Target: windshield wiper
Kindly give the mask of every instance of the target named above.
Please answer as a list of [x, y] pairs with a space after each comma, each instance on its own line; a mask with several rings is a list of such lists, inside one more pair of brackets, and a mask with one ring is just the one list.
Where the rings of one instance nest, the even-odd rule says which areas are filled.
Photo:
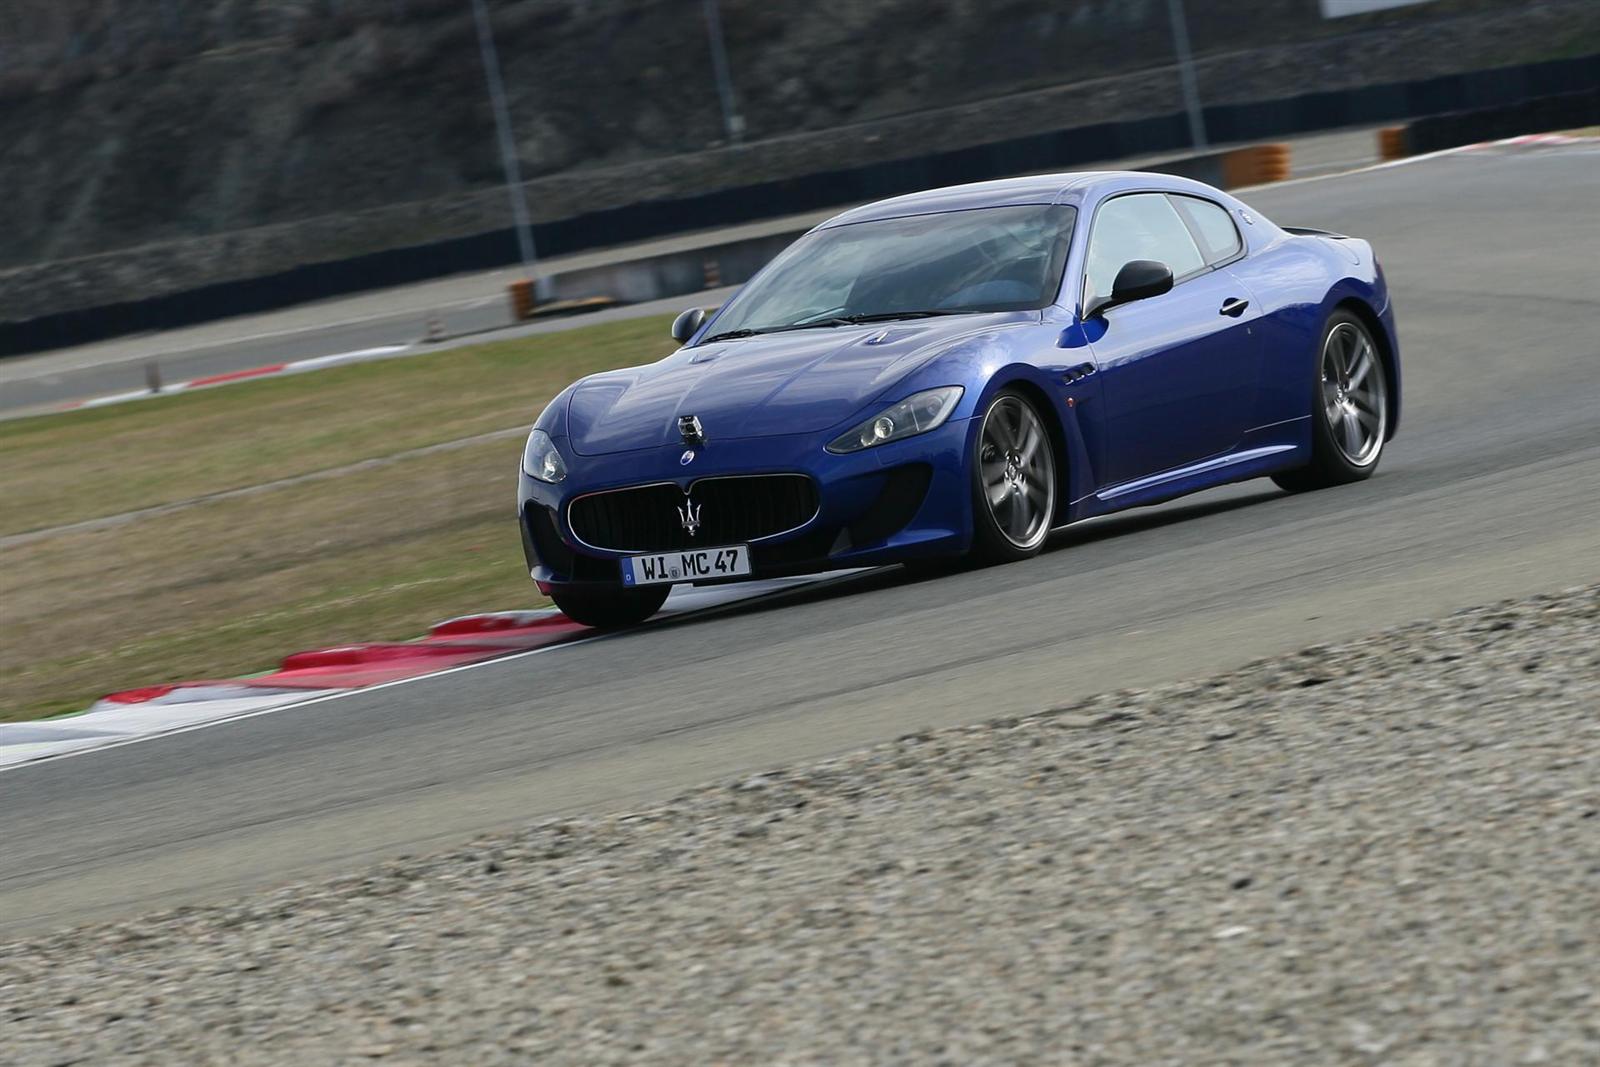
[[963, 309], [933, 309], [929, 310], [912, 310], [832, 316], [781, 328], [785, 330], [794, 330], [847, 325], [853, 325], [972, 313]]
[[706, 338], [698, 343], [702, 345], [725, 340], [746, 338], [770, 331], [744, 328], [719, 333]]
[[702, 345], [725, 340], [738, 339], [781, 332], [922, 318], [973, 313], [966, 309], [931, 309], [834, 316], [783, 326], [756, 328], [743, 328], [716, 334], [698, 342]]

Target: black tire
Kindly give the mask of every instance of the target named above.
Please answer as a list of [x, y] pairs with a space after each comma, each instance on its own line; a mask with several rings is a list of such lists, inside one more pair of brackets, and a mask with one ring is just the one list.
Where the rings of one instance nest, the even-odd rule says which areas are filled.
[[663, 584], [635, 588], [617, 587], [552, 587], [550, 595], [556, 606], [573, 621], [599, 629], [618, 629], [636, 625], [651, 617], [661, 608], [671, 589], [670, 585]]
[[1303, 492], [1356, 482], [1370, 477], [1379, 464], [1388, 430], [1388, 383], [1386, 370], [1379, 348], [1366, 324], [1349, 310], [1340, 309], [1331, 314], [1322, 333], [1312, 384], [1312, 458], [1306, 466], [1272, 475], [1273, 481], [1286, 491]]
[[[1055, 522], [1057, 495], [1057, 458], [1048, 425], [1029, 397], [1019, 390], [1007, 389], [997, 393], [981, 416], [969, 463], [973, 505], [974, 537], [968, 560], [979, 566], [1022, 560], [1040, 553]], [[1000, 500], [994, 501], [994, 492], [1000, 492]]]

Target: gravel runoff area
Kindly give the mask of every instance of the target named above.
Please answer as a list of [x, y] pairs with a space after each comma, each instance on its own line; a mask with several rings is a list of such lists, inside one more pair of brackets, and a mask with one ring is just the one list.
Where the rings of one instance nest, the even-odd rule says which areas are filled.
[[1494, 606], [1249, 666], [1205, 681], [1093, 697], [1029, 717], [910, 737], [842, 758], [700, 789], [645, 813], [555, 822], [336, 881], [292, 887], [228, 907], [187, 909], [0, 947], [0, 1057], [13, 1064], [136, 1062], [678, 1063], [1600, 1064], [1600, 586]]

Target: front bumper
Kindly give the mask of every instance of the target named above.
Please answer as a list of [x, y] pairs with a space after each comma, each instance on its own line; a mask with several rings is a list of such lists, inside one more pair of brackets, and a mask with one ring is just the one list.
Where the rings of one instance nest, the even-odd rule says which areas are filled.
[[965, 465], [971, 421], [954, 419], [932, 432], [844, 457], [827, 453], [816, 435], [713, 441], [694, 451], [694, 460], [684, 464], [684, 445], [594, 457], [578, 455], [563, 438], [555, 442], [568, 462], [569, 476], [556, 486], [519, 474], [518, 511], [522, 542], [531, 577], [545, 589], [552, 585], [621, 585], [620, 560], [631, 553], [584, 546], [568, 524], [568, 505], [574, 498], [599, 491], [669, 481], [684, 489], [704, 477], [798, 472], [813, 479], [821, 505], [812, 521], [787, 533], [750, 542], [753, 577], [772, 577], [964, 553], [971, 538], [971, 507]]

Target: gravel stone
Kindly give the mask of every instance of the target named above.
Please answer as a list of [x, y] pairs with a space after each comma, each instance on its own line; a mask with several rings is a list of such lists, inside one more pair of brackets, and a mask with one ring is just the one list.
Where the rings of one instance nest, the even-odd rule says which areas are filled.
[[1600, 1064], [1600, 586], [1505, 603], [1252, 665], [1203, 681], [1071, 701], [1033, 716], [916, 735], [808, 767], [771, 770], [692, 791], [653, 811], [551, 822], [431, 857], [398, 859], [347, 878], [287, 888], [222, 907], [190, 908], [0, 946], [0, 1030], [6, 1063], [565, 1063]]

